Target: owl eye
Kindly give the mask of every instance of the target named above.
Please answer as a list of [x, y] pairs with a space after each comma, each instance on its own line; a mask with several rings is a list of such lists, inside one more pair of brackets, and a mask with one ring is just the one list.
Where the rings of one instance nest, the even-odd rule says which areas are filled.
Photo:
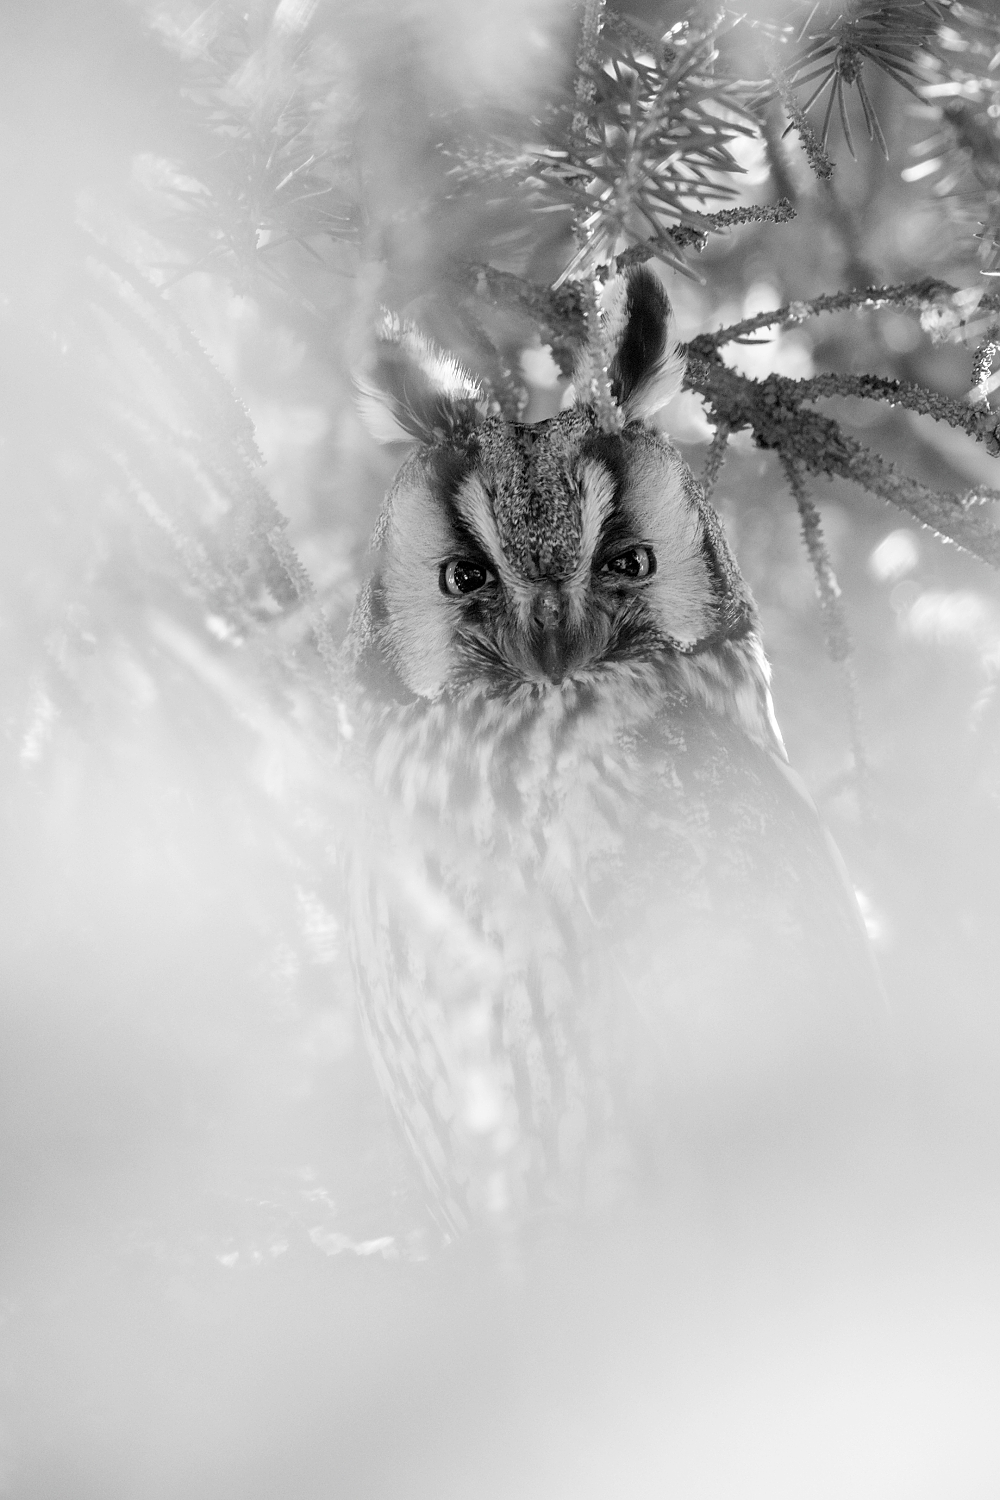
[[640, 580], [652, 575], [656, 570], [656, 559], [651, 549], [639, 546], [631, 548], [606, 562], [601, 570], [613, 576], [633, 580]]
[[442, 566], [439, 579], [441, 591], [450, 596], [462, 596], [476, 592], [495, 581], [495, 575], [483, 564], [470, 559], [453, 559]]

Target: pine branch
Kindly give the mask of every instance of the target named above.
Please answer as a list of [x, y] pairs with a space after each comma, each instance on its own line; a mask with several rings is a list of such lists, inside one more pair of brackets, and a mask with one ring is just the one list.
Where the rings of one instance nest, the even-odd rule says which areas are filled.
[[[919, 87], [930, 80], [927, 60], [938, 52], [937, 33], [945, 18], [944, 7], [935, 0], [855, 0], [842, 8], [832, 23], [815, 5], [798, 38], [799, 48], [780, 82], [776, 72], [774, 79], [794, 125], [800, 132], [809, 155], [810, 145], [802, 127], [810, 109], [816, 107], [829, 89], [817, 149], [825, 157], [835, 103], [848, 151], [855, 156], [847, 105], [847, 91], [856, 87], [869, 140], [876, 140], [884, 156], [889, 157], [885, 138], [863, 78], [865, 65], [871, 64], [919, 99]], [[804, 105], [794, 101], [794, 90], [804, 90], [814, 85]], [[815, 135], [811, 146], [814, 153], [817, 148]]]
[[910, 514], [928, 528], [994, 567], [1000, 567], [1000, 532], [982, 508], [986, 503], [1000, 501], [1000, 491], [986, 486], [977, 486], [962, 494], [933, 490], [898, 470], [895, 465], [850, 439], [845, 439], [851, 451], [846, 463], [818, 467], [814, 472], [838, 473]]
[[725, 460], [730, 432], [728, 424], [723, 421], [716, 427], [707, 452], [701, 479], [701, 483], [706, 499], [710, 498], [716, 484]]
[[932, 337], [944, 337], [965, 329], [971, 311], [1000, 312], [1000, 294], [982, 294], [977, 290], [969, 292], [934, 278], [926, 278], [918, 282], [822, 295], [807, 301], [795, 301], [745, 319], [738, 323], [700, 337], [716, 348], [742, 339], [766, 327], [789, 327], [821, 314], [860, 309], [874, 310], [884, 306], [893, 306], [919, 311], [922, 315], [922, 324]]
[[579, 346], [585, 340], [583, 294], [579, 282], [567, 282], [556, 288], [536, 283], [513, 273], [498, 270], [489, 265], [455, 263], [449, 268], [448, 279], [457, 291], [477, 296], [496, 308], [515, 311], [527, 317], [538, 329], [542, 342], [548, 345], [562, 374], [571, 378]]
[[932, 80], [921, 92], [936, 117], [931, 134], [911, 149], [918, 162], [901, 173], [905, 182], [923, 181], [937, 199], [946, 202], [951, 222], [980, 241], [977, 255], [984, 275], [995, 275], [1000, 261], [1000, 124], [993, 109], [996, 87], [996, 57], [1000, 49], [1000, 17], [993, 6], [988, 10], [968, 5], [953, 5], [948, 15], [949, 45], [932, 59]]
[[[286, 537], [286, 521], [258, 476], [261, 460], [246, 411], [161, 294], [119, 256], [81, 234], [80, 251], [86, 277], [77, 300], [77, 336], [91, 353], [88, 377], [101, 402], [94, 423], [110, 487], [121, 486], [175, 550], [207, 606], [223, 616], [236, 634], [250, 637], [278, 614], [300, 614], [331, 682], [339, 682], [343, 672], [338, 649], [315, 599], [311, 582]], [[135, 399], [134, 361], [141, 355], [147, 386], [161, 398]]]
[[865, 821], [870, 820], [869, 767], [862, 731], [859, 693], [852, 658], [852, 642], [842, 603], [841, 591], [823, 533], [820, 512], [806, 486], [804, 468], [799, 462], [782, 454], [782, 464], [799, 513], [804, 544], [812, 566], [818, 598], [825, 625], [825, 646], [830, 659], [840, 667], [847, 705], [848, 723], [859, 803]]
[[716, 36], [722, 18], [696, 21], [690, 16], [662, 36], [644, 36], [638, 26], [606, 13], [598, 30], [588, 2], [584, 17], [584, 40], [569, 122], [553, 117], [550, 146], [538, 154], [536, 184], [540, 209], [562, 206], [573, 210], [579, 246], [557, 283], [592, 273], [629, 246], [647, 243], [654, 254], [688, 275], [681, 242], [690, 232], [698, 242], [717, 227], [705, 210], [713, 200], [735, 196], [727, 177], [742, 171], [727, 146], [739, 135], [753, 135], [758, 130], [733, 81], [715, 75]]
[[789, 222], [796, 217], [796, 210], [793, 205], [786, 197], [773, 204], [757, 204], [710, 213], [703, 215], [709, 232], [719, 233], [731, 227], [750, 223], [768, 223], [781, 224]]
[[[970, 509], [1000, 496], [1000, 492], [981, 485], [963, 495], [934, 491], [907, 477], [846, 434], [834, 420], [803, 409], [803, 404], [826, 397], [850, 395], [904, 406], [953, 424], [994, 450], [998, 414], [951, 400], [922, 388], [875, 376], [821, 375], [802, 382], [775, 374], [760, 382], [736, 373], [721, 360], [718, 347], [775, 324], [788, 327], [820, 313], [892, 305], [935, 311], [959, 323], [953, 299], [962, 295], [947, 284], [929, 279], [920, 283], [829, 295], [760, 314], [712, 334], [702, 334], [689, 344], [685, 386], [704, 398], [719, 433], [751, 428], [760, 447], [779, 449], [802, 461], [812, 473], [841, 474], [909, 512], [924, 524], [993, 565], [1000, 565], [996, 531], [988, 520], [971, 516]], [[569, 285], [554, 291], [492, 268], [470, 267], [464, 269], [465, 284], [476, 288], [498, 306], [516, 306], [538, 322], [544, 339], [558, 353], [564, 373], [571, 373], [575, 355], [587, 338], [579, 289]], [[716, 476], [709, 470], [705, 477], [710, 488]], [[979, 305], [993, 306], [992, 296]]]
[[784, 461], [793, 462], [807, 472], [846, 478], [913, 515], [920, 522], [995, 567], [1000, 567], [1000, 533], [980, 506], [985, 501], [1000, 499], [1000, 492], [981, 485], [963, 495], [934, 491], [898, 471], [895, 466], [843, 432], [837, 421], [803, 408], [799, 382], [773, 374], [760, 381], [738, 374], [723, 363], [708, 336], [689, 344], [684, 385], [704, 398], [713, 423], [725, 422], [732, 432], [750, 428], [759, 447], [777, 451]]
[[584, 314], [584, 337], [580, 345], [574, 369], [574, 382], [578, 396], [594, 406], [598, 427], [605, 432], [620, 431], [622, 424], [621, 411], [612, 397], [608, 369], [608, 362], [602, 334], [596, 291], [594, 284], [583, 282], [580, 288]]
[[583, 155], [587, 147], [589, 119], [596, 95], [595, 73], [599, 65], [599, 45], [606, 0], [584, 0], [580, 42], [576, 62], [576, 79], [574, 93], [574, 112], [571, 127], [571, 141], [574, 152]]
[[972, 365], [972, 380], [978, 402], [984, 409], [989, 410], [990, 382], [995, 361], [1000, 355], [1000, 322], [993, 322], [975, 352]]
[[248, 291], [259, 276], [281, 285], [288, 281], [275, 259], [275, 252], [292, 243], [316, 257], [316, 244], [359, 244], [365, 215], [358, 195], [348, 136], [338, 139], [323, 130], [312, 99], [317, 86], [344, 90], [346, 78], [317, 79], [313, 50], [298, 21], [291, 25], [276, 12], [259, 34], [250, 15], [228, 6], [211, 7], [194, 42], [194, 27], [173, 36], [173, 44], [185, 59], [187, 78], [184, 90], [192, 127], [192, 147], [183, 163], [159, 160], [147, 164], [147, 184], [153, 191], [152, 208], [156, 229], [182, 259], [168, 267], [176, 280], [196, 270], [218, 271], [231, 277], [241, 290]]
[[841, 604], [841, 591], [823, 534], [820, 513], [806, 486], [804, 465], [782, 453], [782, 465], [799, 511], [804, 542], [814, 572], [817, 595], [824, 615], [827, 652], [833, 661], [841, 663], [851, 654], [850, 636]]
[[[691, 224], [683, 224], [669, 231], [670, 237], [680, 249], [692, 247], [700, 253], [706, 246], [710, 233], [723, 233], [729, 228], [752, 223], [787, 223], [796, 217], [796, 211], [789, 199], [782, 199], [776, 204], [748, 205], [744, 207], [693, 216]], [[643, 264], [657, 256], [657, 248], [649, 240], [628, 248], [615, 257], [614, 266], [619, 272], [631, 265]]]
[[869, 375], [825, 373], [796, 382], [800, 400], [811, 401], [837, 396], [880, 401], [890, 406], [900, 406], [962, 430], [977, 440], [984, 440], [989, 451], [1000, 451], [996, 433], [999, 418], [996, 412], [971, 406], [914, 384], [891, 378]]
[[527, 392], [522, 382], [503, 358], [478, 317], [470, 299], [459, 299], [455, 305], [462, 325], [478, 358], [478, 362], [501, 413], [507, 421], [516, 422], [521, 419], [527, 400]]
[[787, 74], [778, 61], [776, 53], [772, 53], [770, 70], [771, 76], [790, 121], [790, 128], [794, 128], [798, 134], [810, 168], [821, 181], [827, 181], [833, 176], [834, 166], [818, 138], [804, 110], [800, 107]]

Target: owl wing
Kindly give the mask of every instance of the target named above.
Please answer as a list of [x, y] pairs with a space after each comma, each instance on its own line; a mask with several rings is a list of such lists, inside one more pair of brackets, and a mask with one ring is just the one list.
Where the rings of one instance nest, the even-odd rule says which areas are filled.
[[647, 728], [635, 750], [640, 775], [614, 866], [595, 873], [593, 906], [599, 915], [603, 992], [615, 998], [619, 1042], [626, 1059], [618, 1070], [634, 1098], [640, 1075], [658, 1099], [669, 1097], [671, 1114], [687, 1104], [700, 1110], [779, 1087], [797, 1089], [818, 1076], [831, 1077], [883, 1047], [884, 999], [859, 910], [838, 853], [800, 782], [776, 756], [752, 742], [729, 719], [686, 701], [675, 701]]
[[[654, 1129], [656, 1155], [686, 1135], [691, 1117], [772, 1104], [781, 1090], [808, 1088], [878, 1022], [878, 987], [857, 909], [814, 808], [779, 762], [721, 715], [678, 697], [614, 744], [599, 726], [541, 748], [534, 727], [500, 756], [508, 771], [499, 783], [454, 765], [435, 809], [379, 803], [352, 877], [354, 959], [368, 1039], [388, 1098], [425, 1178], [437, 1216], [448, 1234], [493, 1213], [515, 1215], [574, 1197], [600, 1161], [612, 1175]], [[435, 760], [420, 761], [425, 787], [438, 786]], [[457, 741], [476, 759], [475, 736], [462, 734]]]
[[573, 1026], [582, 966], [562, 890], [556, 897], [537, 876], [538, 852], [530, 829], [483, 825], [481, 820], [408, 814], [392, 804], [372, 811], [365, 848], [356, 851], [349, 878], [351, 952], [364, 1028], [382, 1088], [425, 1181], [430, 1214], [448, 1238], [482, 1218], [505, 1218], [548, 1200], [548, 1186], [559, 1182], [568, 1158], [578, 1154], [586, 1090]]

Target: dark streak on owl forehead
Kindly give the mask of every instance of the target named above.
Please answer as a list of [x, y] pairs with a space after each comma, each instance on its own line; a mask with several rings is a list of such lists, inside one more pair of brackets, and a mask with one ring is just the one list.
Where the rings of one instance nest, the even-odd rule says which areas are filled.
[[578, 465], [585, 438], [593, 429], [593, 415], [578, 407], [536, 425], [508, 424], [496, 418], [485, 423], [477, 434], [483, 477], [491, 491], [496, 522], [503, 549], [511, 564], [527, 577], [565, 578], [571, 574], [579, 557], [582, 526]]
[[464, 519], [457, 497], [462, 484], [475, 469], [477, 456], [475, 445], [468, 447], [445, 446], [432, 450], [427, 460], [435, 493], [446, 514], [455, 542], [471, 556], [477, 556], [481, 551], [480, 545]]

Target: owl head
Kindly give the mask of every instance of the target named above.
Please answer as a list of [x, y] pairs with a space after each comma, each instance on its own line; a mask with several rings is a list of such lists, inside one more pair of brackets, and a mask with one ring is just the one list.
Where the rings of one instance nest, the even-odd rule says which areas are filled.
[[756, 611], [715, 515], [676, 449], [648, 424], [648, 418], [679, 389], [684, 366], [673, 339], [669, 303], [656, 277], [646, 268], [635, 268], [610, 283], [602, 304], [600, 358], [616, 408], [616, 422], [601, 424], [586, 399], [537, 424], [518, 424], [490, 414], [482, 389], [449, 357], [434, 349], [417, 331], [387, 316], [380, 331], [374, 373], [361, 390], [369, 426], [382, 441], [407, 441], [414, 446], [394, 481], [373, 541], [377, 561], [351, 627], [356, 657], [366, 676], [393, 696], [432, 699], [473, 690], [497, 695], [562, 692], [643, 666], [705, 680], [717, 694], [727, 652], [754, 656], [767, 675], [756, 633]]

